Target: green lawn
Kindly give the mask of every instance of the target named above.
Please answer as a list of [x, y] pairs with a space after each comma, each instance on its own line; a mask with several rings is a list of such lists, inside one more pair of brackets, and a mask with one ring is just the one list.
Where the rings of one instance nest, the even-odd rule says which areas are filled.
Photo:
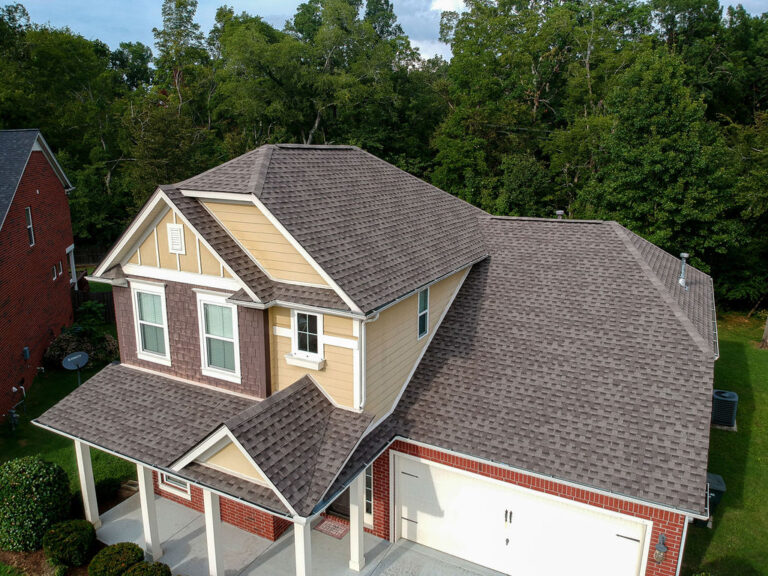
[[[79, 490], [79, 484], [72, 440], [53, 434], [35, 426], [30, 421], [36, 417], [77, 387], [77, 376], [75, 372], [70, 372], [62, 370], [46, 371], [46, 373], [36, 378], [27, 399], [26, 414], [22, 414], [20, 425], [13, 435], [7, 425], [3, 425], [0, 435], [0, 462], [27, 455], [39, 454], [45, 459], [59, 464], [68, 474], [73, 492]], [[92, 450], [94, 478], [97, 483], [107, 480], [120, 480], [135, 477], [136, 470], [133, 464], [97, 450]], [[82, 370], [83, 382], [95, 373], [95, 369]]]
[[690, 527], [685, 556], [683, 575], [689, 575], [704, 572], [716, 576], [752, 576], [768, 574], [768, 351], [756, 348], [761, 336], [765, 318], [754, 318], [748, 321], [743, 315], [727, 314], [718, 320], [721, 357], [716, 363], [714, 387], [736, 391], [739, 395], [737, 422], [738, 433], [713, 429], [711, 433], [709, 470], [724, 477], [728, 489], [714, 515], [712, 530], [695, 526]]
[[23, 576], [25, 575], [14, 567], [6, 564], [0, 563], [0, 576]]

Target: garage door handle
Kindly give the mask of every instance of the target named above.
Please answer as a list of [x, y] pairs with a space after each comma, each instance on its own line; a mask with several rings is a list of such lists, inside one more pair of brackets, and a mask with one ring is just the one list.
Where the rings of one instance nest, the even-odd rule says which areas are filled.
[[417, 524], [418, 522], [414, 520], [412, 520], [403, 516], [401, 516], [402, 519], [407, 521], [413, 523]]
[[418, 478], [418, 476], [414, 474], [403, 471], [400, 472], [403, 474], [411, 477]]
[[616, 536], [621, 538], [633, 541], [637, 543], [640, 543], [640, 540], [632, 537], [620, 534], [616, 534]]

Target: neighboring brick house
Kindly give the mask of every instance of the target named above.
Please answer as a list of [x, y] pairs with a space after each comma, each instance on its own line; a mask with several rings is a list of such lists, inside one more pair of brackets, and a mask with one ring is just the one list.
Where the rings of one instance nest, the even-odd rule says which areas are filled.
[[74, 279], [74, 247], [67, 193], [73, 188], [39, 130], [1, 130], [0, 135], [0, 370], [2, 386], [0, 390], [0, 414], [5, 416], [10, 408], [22, 399], [22, 387], [28, 390], [41, 364], [44, 352], [51, 340], [74, 321], [69, 288]]
[[323, 573], [312, 555], [312, 523], [327, 514], [349, 517], [349, 567], [358, 572], [366, 563], [364, 539], [407, 540], [507, 574], [588, 574], [592, 576], [673, 576], [679, 572], [688, 522], [709, 517], [706, 480], [713, 367], [718, 354], [712, 280], [691, 267], [681, 281], [681, 262], [614, 222], [493, 217], [352, 146], [267, 145], [178, 184], [158, 188], [91, 278], [113, 285], [122, 363], [106, 368], [35, 421], [40, 426], [75, 439], [87, 518], [99, 523], [87, 447], [102, 448], [138, 464], [145, 548], [154, 557], [161, 556], [154, 493], [204, 513], [210, 574], [222, 576], [227, 565], [218, 528], [225, 521], [271, 541], [291, 527], [297, 574]]

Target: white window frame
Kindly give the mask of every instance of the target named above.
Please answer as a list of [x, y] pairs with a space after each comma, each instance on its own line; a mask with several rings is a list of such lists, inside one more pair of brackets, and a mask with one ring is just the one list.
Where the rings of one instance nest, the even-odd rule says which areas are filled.
[[[160, 472], [158, 480], [158, 487], [164, 491], [186, 499], [191, 501], [191, 490], [189, 482], [178, 477]], [[186, 489], [183, 488], [177, 484], [182, 484], [186, 486]]]
[[[429, 287], [417, 292], [417, 329], [418, 341], [428, 335], [429, 331], [429, 319], [430, 297], [430, 291]], [[419, 311], [420, 302], [422, 293], [426, 293], [427, 297], [427, 303], [425, 311]], [[425, 316], [426, 320], [425, 322], [426, 328], [423, 334], [419, 332], [420, 328], [419, 327], [421, 316]]]
[[[184, 229], [182, 224], [167, 223], [167, 230], [168, 250], [172, 254], [186, 255], [185, 244]], [[177, 230], [180, 238], [180, 247], [178, 250], [174, 250], [172, 244], [171, 237], [172, 239], [172, 230]]]
[[55, 263], [52, 267], [52, 279], [54, 282], [57, 278], [57, 269]]
[[35, 237], [33, 224], [32, 220], [31, 207], [25, 207], [26, 227], [28, 234], [28, 241], [31, 236], [31, 242], [29, 245], [30, 247], [35, 246]]
[[[220, 379], [239, 384], [241, 383], [241, 376], [238, 321], [237, 306], [226, 302], [228, 295], [197, 290], [198, 322], [200, 342], [201, 368], [203, 374], [207, 376]], [[208, 365], [205, 329], [204, 304], [208, 304], [230, 308], [232, 312], [234, 355], [235, 368], [234, 372], [229, 371], [213, 366]]]
[[[137, 356], [139, 359], [160, 364], [166, 366], [171, 366], [168, 318], [166, 305], [165, 288], [164, 284], [135, 281], [131, 280], [130, 283], [136, 341]], [[160, 295], [162, 313], [164, 322], [163, 329], [164, 335], [165, 355], [143, 350], [141, 336], [137, 295], [139, 292]]]
[[62, 262], [63, 261], [59, 260], [58, 265], [58, 275], [61, 276], [63, 275], [63, 267]]
[[[374, 492], [373, 463], [366, 468], [364, 472], [365, 476], [364, 497], [364, 524], [370, 527], [373, 527], [373, 520], [374, 506], [373, 508]], [[370, 483], [370, 500], [368, 497], [369, 489], [369, 481]], [[370, 514], [367, 510], [369, 502], [370, 504]]]

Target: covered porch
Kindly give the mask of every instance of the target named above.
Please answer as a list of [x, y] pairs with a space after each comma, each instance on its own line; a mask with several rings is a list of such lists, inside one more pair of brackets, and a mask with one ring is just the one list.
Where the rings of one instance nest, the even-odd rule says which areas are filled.
[[365, 532], [363, 527], [364, 491], [364, 474], [360, 474], [350, 485], [350, 531], [339, 540], [311, 528], [322, 519], [318, 515], [310, 518], [294, 516], [292, 528], [275, 542], [221, 521], [221, 498], [227, 497], [202, 484], [203, 512], [155, 495], [153, 478], [154, 469], [137, 462], [138, 493], [99, 516], [89, 445], [74, 438], [78, 471], [86, 519], [96, 526], [98, 539], [106, 544], [131, 541], [143, 548], [148, 559], [164, 562], [176, 573], [186, 576], [286, 575], [309, 576], [373, 574], [376, 567], [391, 546], [389, 542]]

